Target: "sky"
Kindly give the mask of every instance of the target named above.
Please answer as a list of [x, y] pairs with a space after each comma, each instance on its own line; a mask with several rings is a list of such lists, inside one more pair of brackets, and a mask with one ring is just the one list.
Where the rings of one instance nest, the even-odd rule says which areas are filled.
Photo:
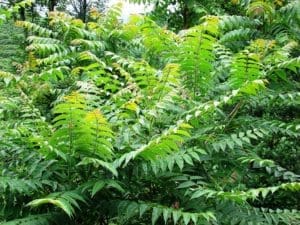
[[146, 12], [151, 10], [151, 6], [148, 6], [130, 3], [128, 1], [124, 0], [110, 0], [108, 4], [111, 5], [115, 4], [119, 2], [121, 2], [123, 3], [123, 7], [122, 18], [125, 20], [127, 20], [130, 15], [130, 14], [134, 14]]

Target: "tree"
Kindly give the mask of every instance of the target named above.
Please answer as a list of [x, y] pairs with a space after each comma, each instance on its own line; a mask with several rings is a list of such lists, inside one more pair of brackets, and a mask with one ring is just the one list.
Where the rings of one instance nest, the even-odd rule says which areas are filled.
[[205, 1], [189, 0], [167, 0], [169, 1], [151, 0], [144, 1], [138, 0], [131, 0], [131, 2], [139, 3], [144, 2], [148, 4], [152, 4], [154, 7], [153, 11], [150, 12], [151, 18], [158, 22], [162, 26], [166, 26], [170, 29], [177, 30], [185, 29], [195, 25], [199, 23], [200, 18], [208, 14], [213, 15], [222, 15], [226, 13], [231, 14], [239, 14], [241, 9], [239, 5], [232, 1], [231, 2], [225, 1], [213, 1], [209, 0]]
[[28, 31], [28, 59], [17, 73], [0, 72], [0, 154], [2, 158], [0, 162], [0, 220], [2, 225], [21, 224], [127, 224], [138, 225], [151, 224], [254, 224], [281, 224], [298, 225], [300, 220], [299, 207], [300, 180], [299, 153], [299, 81], [298, 77], [300, 66], [298, 44], [294, 39], [294, 28], [274, 34], [268, 27], [281, 21], [280, 16], [281, 10], [293, 12], [293, 7], [277, 7], [278, 18], [270, 20], [261, 13], [251, 14], [256, 5], [251, 5], [246, 16], [205, 16], [200, 23], [177, 34], [160, 26], [148, 17], [133, 15], [127, 23], [121, 24], [118, 19], [122, 9], [118, 4], [103, 14], [93, 10], [90, 15], [91, 20], [88, 24], [62, 12], [51, 12], [45, 26], [21, 20], [16, 24]]
[[107, 0], [95, 1], [97, 0], [71, 0], [66, 2], [68, 3], [66, 4], [70, 4], [72, 8], [71, 13], [72, 14], [83, 21], [83, 22], [87, 22], [88, 16], [88, 12], [93, 8], [95, 8], [101, 11], [104, 11], [105, 7], [106, 9]]
[[50, 11], [54, 11], [55, 8], [58, 2], [57, 0], [49, 0], [48, 5], [49, 12]]

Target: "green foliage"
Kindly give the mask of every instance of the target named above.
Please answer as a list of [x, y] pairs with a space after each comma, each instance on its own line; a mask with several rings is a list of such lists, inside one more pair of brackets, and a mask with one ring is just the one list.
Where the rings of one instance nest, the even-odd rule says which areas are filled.
[[183, 36], [183, 40], [180, 44], [178, 52], [179, 56], [177, 60], [180, 62], [181, 68], [186, 78], [187, 87], [193, 90], [194, 99], [198, 96], [202, 96], [208, 92], [211, 87], [213, 83], [213, 79], [212, 74], [213, 67], [212, 63], [214, 60], [214, 56], [212, 51], [217, 39], [215, 37], [218, 33], [218, 19], [214, 17], [208, 17], [206, 21], [201, 25], [192, 28], [187, 31]]
[[[0, 25], [4, 22], [9, 20], [10, 19], [17, 13], [21, 10], [31, 6], [35, 3], [35, 0], [24, 0], [22, 1], [15, 2], [13, 1], [5, 2], [1, 2], [0, 15]], [[5, 5], [5, 7], [2, 6]]]
[[7, 225], [32, 225], [51, 224], [58, 224], [57, 221], [65, 221], [65, 218], [56, 214], [52, 213], [53, 214], [40, 214], [27, 216], [26, 218], [12, 220], [12, 221], [2, 223], [0, 224]]
[[16, 23], [28, 32], [28, 59], [18, 71], [0, 72], [0, 156], [0, 218], [1, 224], [140, 224], [271, 224], [299, 224], [300, 218], [299, 209], [300, 178], [299, 155], [299, 108], [300, 104], [299, 83], [299, 55], [295, 29], [275, 33], [267, 27], [286, 22], [275, 12], [282, 10], [292, 10], [293, 4], [277, 8], [268, 2], [254, 1], [249, 4], [241, 1], [247, 8], [247, 16], [204, 16], [199, 24], [176, 34], [160, 27], [148, 17], [132, 16], [126, 24], [119, 24], [120, 6], [115, 6], [105, 14], [91, 11], [91, 21], [86, 24], [62, 12], [51, 12], [46, 25], [37, 24], [26, 21]]
[[130, 0], [130, 2], [137, 3], [143, 3], [152, 8], [154, 8], [147, 14], [155, 21], [162, 26], [167, 26], [171, 30], [179, 31], [182, 29], [186, 29], [193, 26], [197, 25], [202, 17], [208, 15], [222, 15], [227, 13], [232, 14], [240, 14], [239, 9], [242, 10], [242, 8], [233, 1], [229, 1], [219, 0], [218, 1], [212, 0], [205, 0], [200, 2], [195, 0], [167, 0], [163, 1], [157, 0]]
[[33, 207], [37, 207], [44, 204], [52, 204], [60, 208], [69, 216], [72, 217], [75, 211], [74, 206], [78, 208], [79, 208], [79, 203], [78, 205], [77, 201], [85, 202], [85, 200], [80, 195], [75, 192], [69, 191], [70, 192], [65, 192], [61, 193], [61, 192], [56, 193], [52, 193], [44, 198], [38, 199], [36, 199], [28, 203], [27, 206]]
[[119, 209], [120, 213], [125, 213], [123, 214], [131, 213], [130, 217], [135, 214], [139, 215], [140, 218], [149, 211], [152, 211], [151, 216], [151, 223], [155, 225], [159, 218], [163, 218], [164, 224], [166, 224], [172, 221], [176, 224], [178, 223], [182, 223], [186, 225], [189, 224], [198, 224], [199, 222], [212, 221], [216, 220], [212, 212], [203, 212], [199, 213], [185, 212], [179, 209], [174, 210], [174, 208], [172, 208], [157, 204], [142, 202], [137, 203], [133, 202], [124, 201], [119, 203]]
[[11, 21], [9, 21], [1, 25], [0, 30], [0, 35], [1, 33], [0, 40], [0, 46], [1, 50], [0, 59], [0, 70], [14, 73], [21, 68], [21, 63], [25, 60], [24, 43], [25, 39], [24, 34], [22, 30], [15, 27]]

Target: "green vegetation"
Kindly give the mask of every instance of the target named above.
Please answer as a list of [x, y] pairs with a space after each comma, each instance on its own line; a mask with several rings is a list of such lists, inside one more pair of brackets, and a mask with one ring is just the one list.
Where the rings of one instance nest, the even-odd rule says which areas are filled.
[[[26, 61], [16, 70], [6, 66], [0, 72], [0, 225], [68, 224], [97, 225], [195, 224], [228, 225], [241, 224], [254, 225], [279, 224], [298, 225], [300, 221], [300, 103], [299, 13], [298, 1], [276, 1], [276, 5], [266, 1], [232, 1], [244, 10], [238, 15], [204, 15], [196, 25], [190, 24], [187, 29], [175, 33], [158, 25], [153, 13], [151, 18], [134, 14], [127, 23], [120, 23], [121, 5], [115, 5], [104, 13], [91, 9], [87, 24], [63, 12], [53, 11], [47, 17], [36, 22], [16, 21], [17, 29], [8, 24], [1, 24], [2, 34], [11, 37], [5, 41], [15, 40], [18, 50], [22, 40], [21, 35], [26, 34]], [[0, 55], [12, 61], [14, 56], [22, 57], [22, 52], [4, 56], [5, 51], [1, 50]]]
[[130, 0], [130, 2], [138, 3], [142, 2], [155, 8], [149, 13], [149, 16], [162, 26], [166, 26], [170, 29], [175, 30], [179, 30], [188, 28], [195, 25], [199, 24], [199, 20], [202, 16], [209, 15], [239, 14], [243, 12], [248, 1], [242, 2], [241, 4], [237, 4], [237, 1], [215, 0], [204, 0], [200, 1], [196, 0], [163, 0], [165, 1], [157, 0]]
[[0, 47], [1, 51], [0, 58], [0, 70], [15, 73], [19, 66], [20, 67], [22, 66], [21, 65], [24, 61], [26, 55], [24, 50], [25, 46], [25, 39], [23, 30], [14, 26], [12, 23], [6, 23], [1, 26], [0, 27]]

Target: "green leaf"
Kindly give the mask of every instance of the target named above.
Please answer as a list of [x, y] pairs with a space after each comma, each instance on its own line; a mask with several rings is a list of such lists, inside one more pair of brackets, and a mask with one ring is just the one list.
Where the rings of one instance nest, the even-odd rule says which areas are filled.
[[37, 207], [44, 204], [52, 204], [60, 208], [70, 217], [72, 217], [74, 210], [70, 203], [63, 199], [55, 200], [57, 199], [48, 198], [45, 198], [41, 199], [37, 199], [32, 201], [27, 204], [27, 206], [36, 207]]
[[195, 185], [195, 182], [191, 181], [187, 181], [182, 183], [177, 187], [178, 189], [191, 187]]
[[183, 221], [185, 225], [188, 225], [191, 219], [191, 215], [188, 213], [183, 213]]
[[182, 158], [177, 158], [179, 157], [175, 158], [175, 161], [178, 166], [180, 169], [181, 171], [183, 169], [184, 163]]
[[139, 209], [140, 215], [140, 219], [142, 217], [145, 212], [149, 209], [149, 206], [146, 204], [140, 204]]
[[155, 225], [156, 222], [162, 213], [162, 209], [157, 207], [154, 207], [152, 213], [152, 218], [151, 222], [152, 220], [152, 225]]
[[170, 209], [166, 208], [164, 208], [163, 211], [163, 216], [165, 224], [167, 224], [168, 220], [169, 217], [171, 213]]
[[94, 158], [88, 157], [84, 157], [81, 161], [81, 162], [76, 165], [78, 166], [83, 165], [87, 165], [92, 164], [96, 167], [101, 166], [106, 169], [110, 171], [113, 175], [118, 176], [118, 173], [116, 169], [113, 164], [107, 162]]
[[181, 215], [180, 211], [176, 210], [175, 209], [172, 213], [172, 216], [174, 225], [177, 224], [178, 220], [180, 219]]
[[103, 189], [103, 187], [107, 184], [103, 181], [99, 181], [95, 183], [92, 189], [92, 197], [95, 196], [96, 193]]

